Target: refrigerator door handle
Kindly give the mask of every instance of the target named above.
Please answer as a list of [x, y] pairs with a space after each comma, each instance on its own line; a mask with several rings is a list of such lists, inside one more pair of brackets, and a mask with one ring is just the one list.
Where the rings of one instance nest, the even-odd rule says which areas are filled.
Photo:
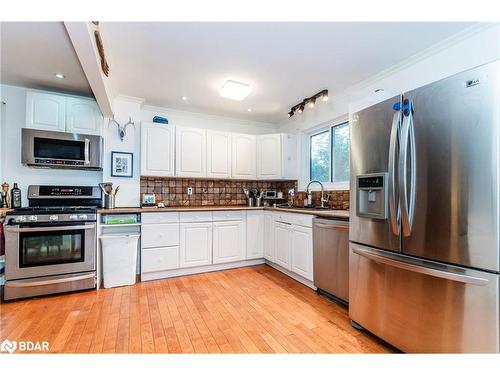
[[396, 170], [397, 148], [399, 137], [401, 117], [401, 111], [398, 109], [393, 116], [390, 138], [389, 159], [388, 163], [389, 185], [389, 212], [391, 228], [394, 235], [399, 236], [400, 208], [396, 201], [396, 181], [395, 174]]
[[[414, 214], [415, 200], [416, 172], [416, 165], [415, 142], [413, 127], [412, 105], [410, 101], [406, 99], [404, 106], [404, 114], [402, 122], [401, 137], [401, 145], [399, 159], [399, 201], [401, 213], [402, 232], [405, 237], [411, 236], [412, 227]], [[408, 147], [410, 147], [410, 166], [411, 170], [410, 181], [410, 190], [408, 187]]]
[[489, 280], [485, 278], [458, 273], [447, 270], [445, 268], [441, 269], [426, 265], [421, 261], [410, 259], [404, 261], [396, 259], [396, 256], [387, 255], [383, 255], [378, 252], [356, 245], [352, 247], [352, 251], [356, 254], [369, 259], [378, 263], [385, 264], [393, 267], [427, 275], [450, 280], [462, 283], [482, 286], [488, 284]]

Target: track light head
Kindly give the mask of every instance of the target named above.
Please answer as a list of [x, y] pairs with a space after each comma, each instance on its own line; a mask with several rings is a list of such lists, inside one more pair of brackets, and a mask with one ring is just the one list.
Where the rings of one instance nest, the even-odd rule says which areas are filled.
[[288, 117], [292, 117], [294, 115], [294, 111], [292, 109], [289, 113], [288, 111]]
[[308, 108], [314, 108], [315, 104], [315, 99], [316, 101], [315, 97], [312, 97], [306, 100], [305, 101], [306, 105], [307, 103]]
[[328, 101], [329, 97], [328, 96], [328, 90], [323, 90], [320, 94], [321, 101], [325, 102]]
[[298, 113], [301, 114], [304, 110], [304, 103], [301, 103], [298, 108]]

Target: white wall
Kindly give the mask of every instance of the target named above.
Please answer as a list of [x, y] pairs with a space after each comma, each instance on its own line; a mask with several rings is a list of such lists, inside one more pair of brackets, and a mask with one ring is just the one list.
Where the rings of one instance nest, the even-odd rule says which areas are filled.
[[169, 120], [169, 124], [179, 126], [187, 126], [199, 128], [207, 128], [215, 130], [227, 131], [239, 133], [256, 134], [260, 134], [273, 133], [277, 131], [278, 126], [274, 124], [249, 121], [220, 116], [211, 115], [186, 111], [177, 110], [161, 107], [144, 105], [142, 109], [142, 120], [151, 122], [154, 116], [157, 115], [165, 117]]
[[[120, 185], [120, 190], [116, 197], [116, 206], [127, 207], [136, 207], [140, 206], [140, 129], [141, 107], [142, 99], [120, 96], [113, 100], [113, 111], [115, 115], [115, 120], [122, 125], [126, 123], [130, 118], [135, 123], [135, 127], [130, 125], [126, 129], [126, 135], [122, 142], [118, 134], [117, 126], [113, 124], [108, 125], [110, 119], [105, 119], [105, 125], [102, 134], [104, 138], [103, 179], [106, 182], [112, 182], [115, 187]], [[111, 151], [129, 152], [133, 153], [133, 178], [119, 177], [111, 177]]]
[[[302, 115], [297, 114], [278, 125], [281, 131], [307, 131], [342, 118], [347, 117], [348, 113], [376, 103], [393, 96], [485, 63], [500, 59], [500, 24], [478, 24], [434, 46], [350, 88], [341, 94], [331, 97], [328, 102], [319, 104], [312, 110], [305, 110]], [[373, 93], [377, 88], [384, 88], [384, 93]]]
[[[480, 65], [500, 59], [500, 24], [476, 25], [459, 34], [436, 45], [408, 59], [393, 67], [370, 78], [352, 87], [340, 94], [330, 98], [328, 102], [319, 104], [312, 110], [305, 110], [301, 116], [297, 114], [278, 125], [281, 132], [301, 132], [300, 146], [299, 188], [303, 189], [309, 178], [308, 174], [309, 162], [307, 153], [309, 137], [304, 134], [327, 125], [346, 120], [351, 113], [399, 94]], [[383, 88], [384, 92], [374, 93], [377, 88]]]
[[6, 103], [2, 105], [2, 121], [0, 125], [2, 129], [0, 141], [0, 161], [1, 181], [7, 181], [12, 188], [14, 182], [17, 182], [22, 192], [22, 204], [27, 206], [27, 185], [42, 184], [67, 185], [96, 185], [102, 181], [102, 172], [96, 171], [83, 171], [51, 169], [40, 169], [23, 166], [21, 163], [21, 128], [25, 126], [26, 112], [26, 88], [4, 85], [0, 85], [0, 93], [2, 102]]

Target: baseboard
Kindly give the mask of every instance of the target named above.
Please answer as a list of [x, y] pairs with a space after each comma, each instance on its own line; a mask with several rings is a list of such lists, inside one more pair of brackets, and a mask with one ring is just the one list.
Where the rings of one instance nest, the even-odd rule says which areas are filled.
[[299, 275], [294, 273], [279, 265], [266, 259], [265, 262], [268, 265], [283, 273], [292, 278], [305, 285], [314, 290], [318, 289], [315, 287], [313, 282]]
[[178, 269], [154, 272], [145, 273], [141, 274], [141, 281], [147, 281], [166, 278], [189, 275], [210, 272], [255, 265], [261, 264], [265, 263], [263, 258], [257, 258], [259, 259], [246, 260], [228, 263], [218, 264], [196, 267]]

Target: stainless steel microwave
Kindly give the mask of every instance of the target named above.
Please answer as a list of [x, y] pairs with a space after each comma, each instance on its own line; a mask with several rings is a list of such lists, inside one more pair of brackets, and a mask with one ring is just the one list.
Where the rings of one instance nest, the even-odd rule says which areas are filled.
[[94, 170], [102, 170], [102, 159], [103, 141], [102, 137], [94, 135], [80, 134], [49, 131], [22, 128], [22, 163], [28, 166], [50, 168], [83, 169]]

